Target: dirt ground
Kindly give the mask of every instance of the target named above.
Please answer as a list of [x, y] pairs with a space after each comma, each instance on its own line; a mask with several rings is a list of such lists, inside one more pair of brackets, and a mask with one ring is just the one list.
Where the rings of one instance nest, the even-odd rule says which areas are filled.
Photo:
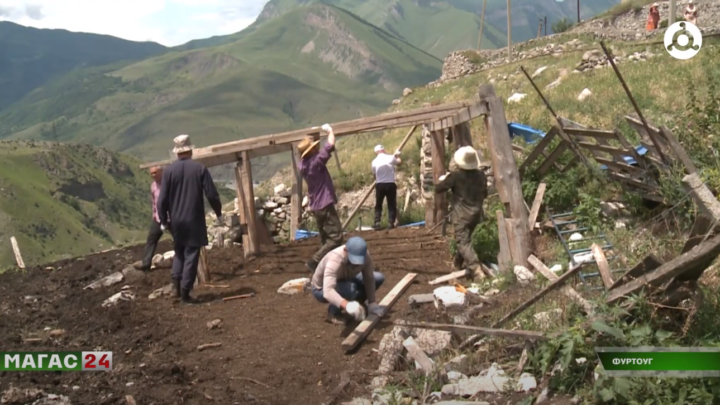
[[[382, 336], [392, 328], [392, 320], [401, 318], [408, 310], [407, 298], [410, 294], [432, 292], [427, 281], [451, 271], [450, 255], [446, 241], [421, 229], [406, 229], [363, 233], [379, 271], [383, 272], [387, 280], [378, 293], [381, 298], [408, 272], [419, 273], [414, 283], [355, 353], [346, 354], [339, 345], [350, 331], [324, 322], [326, 307], [308, 294], [285, 296], [275, 292], [286, 280], [310, 276], [303, 263], [319, 245], [315, 238], [281, 246], [264, 247], [262, 256], [245, 262], [241, 247], [209, 250], [208, 258], [214, 284], [229, 284], [230, 288], [197, 287], [193, 293], [204, 303], [194, 306], [186, 306], [171, 298], [147, 299], [151, 292], [169, 283], [169, 269], [157, 269], [140, 278], [97, 290], [83, 290], [85, 286], [106, 275], [123, 269], [141, 257], [143, 246], [93, 255], [0, 275], [0, 337], [4, 351], [77, 350], [105, 350], [115, 353], [112, 373], [6, 372], [0, 376], [0, 392], [12, 385], [22, 388], [38, 388], [50, 393], [68, 396], [74, 404], [125, 404], [124, 395], [132, 395], [139, 405], [219, 403], [228, 404], [321, 404], [339, 384], [341, 372], [349, 372], [352, 382], [346, 391], [350, 395], [362, 395], [379, 364], [379, 357], [375, 351]], [[130, 285], [137, 298], [109, 308], [100, 307], [103, 301], [125, 286]], [[224, 302], [221, 298], [251, 292], [257, 293], [254, 298]], [[197, 345], [217, 342], [223, 346], [198, 352]], [[48, 337], [48, 330], [63, 329], [67, 332], [59, 338]], [[223, 321], [218, 329], [209, 330], [205, 324], [216, 319]], [[162, 241], [159, 253], [170, 250], [170, 241]], [[30, 343], [23, 339], [42, 337], [42, 342]]]

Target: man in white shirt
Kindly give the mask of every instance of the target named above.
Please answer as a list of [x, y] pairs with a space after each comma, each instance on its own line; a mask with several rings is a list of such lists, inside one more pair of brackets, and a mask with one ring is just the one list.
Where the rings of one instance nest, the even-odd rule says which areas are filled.
[[375, 216], [374, 227], [376, 230], [380, 229], [383, 207], [383, 201], [387, 198], [388, 210], [388, 221], [390, 230], [395, 227], [397, 214], [397, 186], [395, 182], [395, 167], [402, 163], [399, 150], [393, 155], [386, 154], [383, 145], [377, 145], [374, 150], [377, 156], [372, 163], [372, 171], [376, 178], [375, 194], [376, 194]]

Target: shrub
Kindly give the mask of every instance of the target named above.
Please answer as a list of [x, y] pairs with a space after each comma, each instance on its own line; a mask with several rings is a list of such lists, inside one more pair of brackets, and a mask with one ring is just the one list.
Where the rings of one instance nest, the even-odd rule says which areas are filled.
[[564, 18], [560, 20], [559, 20], [551, 25], [552, 29], [554, 33], [560, 33], [568, 31], [569, 29], [573, 27], [574, 23], [570, 20], [568, 18]]

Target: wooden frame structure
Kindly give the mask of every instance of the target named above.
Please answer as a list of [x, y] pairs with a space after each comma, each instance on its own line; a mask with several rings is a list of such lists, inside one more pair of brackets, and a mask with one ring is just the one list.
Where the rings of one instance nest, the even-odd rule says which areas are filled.
[[[291, 152], [294, 172], [291, 202], [291, 234], [293, 238], [301, 221], [303, 192], [302, 180], [297, 169], [298, 160], [297, 145], [305, 136], [320, 137], [321, 131], [317, 126], [283, 133], [267, 135], [194, 149], [193, 159], [209, 167], [235, 163], [236, 188], [245, 257], [259, 253], [259, 245], [266, 242], [255, 211], [251, 159], [274, 154]], [[493, 136], [499, 129], [498, 138], [507, 138], [505, 145], [512, 159], [512, 154], [502, 101], [497, 98], [491, 85], [487, 97], [481, 101], [467, 101], [443, 104], [401, 112], [384, 114], [332, 124], [335, 136], [339, 137], [405, 127], [422, 126], [433, 133], [433, 166], [435, 180], [445, 173], [444, 133], [449, 130], [456, 146], [473, 145], [469, 128], [463, 124], [482, 115], [486, 115], [486, 121], [492, 122]], [[502, 173], [507, 173], [499, 182], [518, 182], [504, 188], [512, 188], [514, 197], [520, 189], [519, 176], [511, 174], [510, 165], [516, 168], [513, 160], [502, 159], [502, 167], [508, 166]], [[436, 196], [432, 209], [435, 218], [440, 221], [447, 213], [447, 203], [443, 196]], [[140, 168], [170, 165], [174, 160], [165, 160], [140, 165]], [[521, 192], [520, 200], [510, 204], [506, 197], [504, 201], [513, 207], [513, 219], [517, 216], [518, 206], [523, 204]], [[529, 235], [519, 235], [521, 245], [528, 245]], [[525, 211], [523, 229], [527, 230], [527, 212]], [[519, 257], [519, 263], [525, 263]]]

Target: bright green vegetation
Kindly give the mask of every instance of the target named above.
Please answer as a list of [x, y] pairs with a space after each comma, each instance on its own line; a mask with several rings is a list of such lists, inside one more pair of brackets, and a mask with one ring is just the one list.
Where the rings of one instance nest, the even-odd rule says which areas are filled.
[[144, 43], [129, 41], [109, 36], [83, 33], [76, 33], [63, 30], [41, 30], [22, 26], [9, 22], [0, 22], [0, 90], [0, 110], [53, 79], [80, 67], [99, 66], [126, 60], [138, 60], [163, 53], [168, 49], [156, 43]]
[[100, 148], [80, 145], [65, 145], [56, 143], [4, 141], [0, 146], [0, 268], [13, 265], [14, 257], [10, 242], [11, 235], [16, 237], [26, 265], [44, 263], [51, 260], [82, 255], [138, 240], [144, 236], [143, 232], [151, 216], [149, 188], [151, 178], [137, 168], [138, 163], [136, 159]]
[[[37, 90], [0, 113], [0, 137], [85, 142], [128, 153], [143, 160], [166, 159], [174, 136], [183, 133], [191, 134], [197, 146], [207, 145], [363, 116], [379, 112], [406, 87], [422, 85], [440, 76], [441, 61], [344, 11], [330, 6], [315, 4], [294, 10], [266, 23], [240, 40], [226, 45], [189, 51], [168, 53], [126, 66], [113, 65], [77, 70]], [[264, 170], [271, 172], [272, 164]]]

